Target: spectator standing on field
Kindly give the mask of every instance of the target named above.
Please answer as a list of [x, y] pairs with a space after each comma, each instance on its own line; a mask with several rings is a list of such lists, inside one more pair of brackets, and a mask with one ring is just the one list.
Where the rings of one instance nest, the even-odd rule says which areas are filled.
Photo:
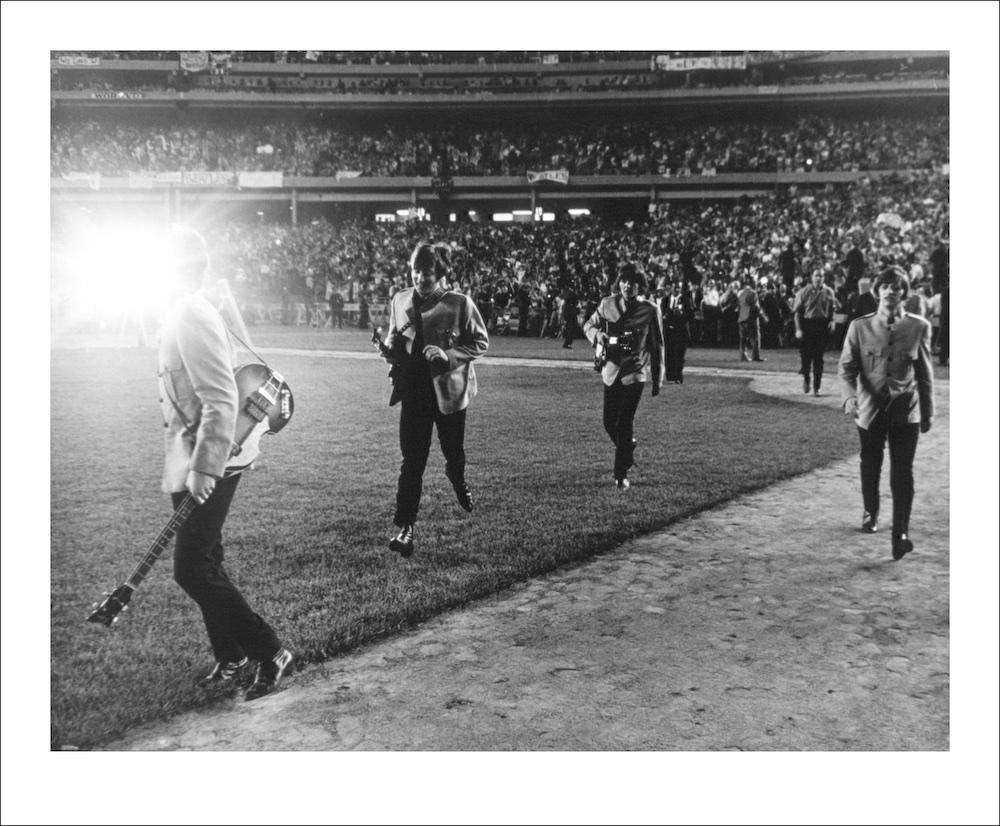
[[813, 272], [810, 285], [804, 287], [796, 294], [793, 309], [793, 315], [795, 326], [795, 335], [800, 345], [801, 368], [800, 372], [803, 377], [803, 389], [806, 394], [810, 392], [810, 371], [812, 374], [812, 388], [815, 396], [821, 395], [821, 390], [824, 364], [823, 358], [828, 336], [833, 330], [833, 317], [836, 306], [836, 301], [833, 291], [823, 283], [823, 271], [817, 268]]

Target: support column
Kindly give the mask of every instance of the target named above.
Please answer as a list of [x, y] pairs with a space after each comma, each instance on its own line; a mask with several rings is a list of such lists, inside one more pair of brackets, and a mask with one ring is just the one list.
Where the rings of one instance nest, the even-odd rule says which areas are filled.
[[297, 226], [298, 221], [297, 202], [297, 189], [293, 188], [291, 191], [291, 202], [290, 206], [291, 212], [291, 222], [293, 226]]

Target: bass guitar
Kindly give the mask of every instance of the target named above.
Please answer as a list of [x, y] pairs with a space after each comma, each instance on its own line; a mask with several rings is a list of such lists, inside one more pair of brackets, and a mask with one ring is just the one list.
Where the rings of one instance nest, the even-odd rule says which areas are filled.
[[[259, 456], [262, 435], [278, 433], [288, 422], [295, 408], [290, 388], [280, 374], [263, 364], [251, 363], [236, 368], [235, 377], [239, 398], [239, 405], [234, 440], [225, 474], [230, 476], [245, 469]], [[195, 499], [188, 493], [127, 579], [95, 607], [86, 620], [110, 627], [127, 607], [134, 593], [175, 534], [186, 521], [197, 504]]]

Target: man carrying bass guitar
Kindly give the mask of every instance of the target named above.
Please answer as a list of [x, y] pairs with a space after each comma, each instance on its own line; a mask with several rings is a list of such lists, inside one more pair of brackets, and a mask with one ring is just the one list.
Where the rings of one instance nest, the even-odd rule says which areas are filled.
[[414, 528], [422, 492], [422, 479], [430, 449], [433, 429], [436, 425], [448, 476], [460, 506], [470, 513], [473, 509], [472, 497], [465, 478], [466, 459], [464, 445], [466, 410], [478, 388], [472, 362], [486, 353], [489, 343], [486, 326], [472, 298], [445, 288], [444, 279], [448, 270], [448, 248], [426, 242], [418, 244], [411, 255], [410, 265], [413, 287], [396, 292], [391, 302], [389, 342], [381, 347], [385, 356], [394, 366], [391, 374], [394, 380], [390, 406], [402, 401], [399, 430], [402, 461], [398, 481], [394, 521], [397, 531], [388, 546], [405, 558], [413, 554]]
[[255, 677], [245, 696], [249, 701], [270, 693], [295, 668], [292, 653], [282, 645], [271, 626], [251, 609], [223, 567], [222, 529], [241, 475], [225, 472], [235, 437], [239, 400], [234, 371], [234, 353], [223, 318], [201, 292], [209, 264], [206, 241], [192, 229], [175, 229], [168, 239], [167, 259], [177, 291], [163, 327], [159, 352], [161, 403], [165, 424], [165, 464], [162, 482], [164, 491], [171, 495], [175, 510], [189, 491], [198, 504], [177, 533], [174, 561], [174, 579], [201, 608], [210, 643], [217, 661], [212, 671], [198, 683], [203, 688], [236, 689], [249, 674], [250, 661], [257, 661]]

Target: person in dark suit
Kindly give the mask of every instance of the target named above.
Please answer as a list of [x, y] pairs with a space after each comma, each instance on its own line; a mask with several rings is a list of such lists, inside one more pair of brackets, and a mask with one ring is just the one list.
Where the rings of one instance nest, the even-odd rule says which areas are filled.
[[893, 504], [892, 529], [892, 557], [897, 561], [914, 548], [909, 529], [914, 491], [913, 463], [919, 435], [930, 431], [934, 418], [933, 373], [930, 350], [931, 326], [927, 320], [904, 311], [903, 302], [909, 291], [909, 280], [899, 267], [890, 267], [880, 273], [874, 285], [879, 299], [878, 312], [855, 319], [850, 325], [839, 362], [840, 389], [844, 412], [855, 419], [860, 439], [861, 481], [863, 504], [862, 531], [877, 532], [880, 500], [879, 482], [887, 440], [891, 464], [890, 482]]
[[683, 383], [683, 370], [686, 350], [691, 340], [689, 322], [689, 317], [693, 310], [693, 301], [690, 293], [683, 289], [679, 282], [674, 282], [671, 288], [671, 292], [662, 299], [661, 307], [664, 335], [665, 359], [665, 380], [677, 384]]
[[626, 474], [632, 465], [636, 443], [634, 436], [634, 418], [646, 381], [651, 381], [652, 395], [658, 396], [664, 376], [664, 355], [663, 328], [660, 310], [656, 303], [639, 297], [646, 291], [645, 279], [630, 262], [622, 267], [618, 280], [618, 294], [605, 297], [584, 324], [584, 334], [593, 346], [603, 348], [607, 358], [601, 369], [604, 388], [603, 423], [605, 430], [615, 445], [614, 478], [617, 488], [624, 491], [631, 486]]
[[398, 478], [394, 521], [397, 531], [388, 546], [406, 559], [414, 552], [414, 529], [422, 494], [422, 480], [430, 449], [432, 433], [436, 427], [445, 461], [445, 472], [454, 489], [459, 505], [469, 513], [474, 509], [472, 495], [466, 480], [465, 428], [467, 408], [479, 389], [472, 362], [486, 353], [489, 343], [486, 325], [474, 301], [464, 294], [446, 289], [443, 282], [448, 272], [448, 248], [423, 241], [416, 246], [409, 260], [413, 287], [396, 292], [391, 301], [387, 346], [392, 355], [397, 374], [390, 399], [390, 406], [401, 403], [399, 437], [402, 459]]
[[572, 349], [572, 343], [579, 328], [577, 316], [579, 309], [579, 294], [574, 284], [570, 284], [564, 290], [562, 294], [563, 301], [561, 310], [563, 327], [563, 349]]
[[170, 235], [165, 256], [178, 287], [162, 330], [159, 354], [161, 405], [165, 426], [165, 460], [162, 485], [176, 509], [189, 492], [198, 504], [176, 534], [173, 578], [200, 608], [217, 663], [199, 685], [204, 688], [222, 689], [239, 688], [252, 661], [257, 662], [256, 675], [245, 697], [251, 701], [272, 692], [294, 669], [293, 655], [280, 641], [272, 627], [252, 610], [223, 567], [222, 530], [241, 475], [226, 471], [237, 423], [239, 397], [234, 372], [234, 354], [225, 322], [201, 290], [208, 268], [207, 246], [201, 236], [192, 230], [177, 230]]

